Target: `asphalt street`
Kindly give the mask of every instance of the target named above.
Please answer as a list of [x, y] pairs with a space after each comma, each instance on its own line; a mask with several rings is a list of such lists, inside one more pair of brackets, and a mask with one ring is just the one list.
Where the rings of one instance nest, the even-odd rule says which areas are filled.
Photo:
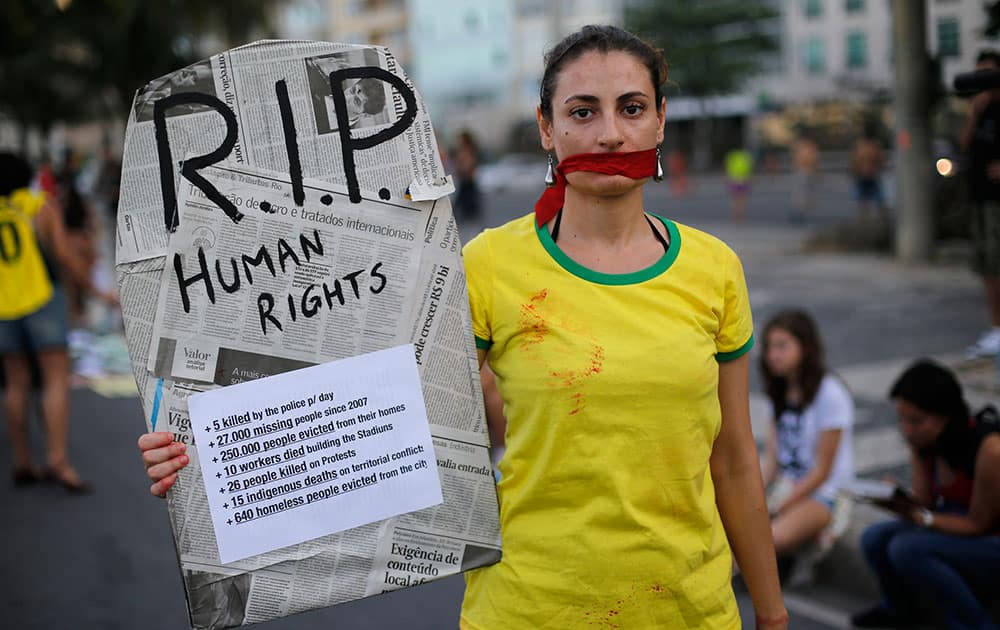
[[[49, 484], [15, 490], [8, 481], [0, 482], [0, 504], [7, 506], [0, 526], [4, 562], [0, 563], [0, 613], [4, 626], [21, 630], [76, 628], [167, 630], [187, 627], [184, 598], [164, 502], [151, 497], [134, 442], [144, 426], [138, 402], [135, 398], [105, 398], [90, 390], [81, 388], [73, 392], [71, 453], [81, 473], [96, 484], [95, 495], [74, 497]], [[761, 181], [752, 194], [745, 224], [732, 224], [720, 178], [698, 180], [694, 192], [685, 199], [671, 198], [664, 187], [648, 186], [647, 207], [666, 216], [714, 232], [732, 245], [743, 259], [758, 327], [777, 309], [789, 305], [804, 306], [816, 314], [828, 346], [831, 366], [848, 370], [874, 362], [957, 352], [985, 325], [984, 306], [975, 280], [965, 269], [953, 267], [903, 267], [881, 256], [802, 254], [801, 245], [812, 229], [854, 215], [848, 180], [841, 174], [824, 178], [822, 202], [804, 226], [788, 224], [789, 178]], [[461, 578], [450, 578], [428, 585], [272, 622], [269, 629], [456, 629], [463, 585]], [[538, 188], [530, 190], [511, 190], [489, 196], [483, 224], [495, 225], [530, 211]], [[863, 419], [873, 427], [887, 428], [893, 420], [875, 391]], [[793, 610], [792, 628], [817, 629], [837, 627], [816, 616]], [[753, 627], [748, 597], [739, 596], [747, 627]], [[0, 449], [0, 471], [12, 468], [9, 449]], [[33, 438], [36, 453], [41, 454], [42, 437], [36, 423]], [[0, 425], [0, 442], [7, 443], [6, 424]]]

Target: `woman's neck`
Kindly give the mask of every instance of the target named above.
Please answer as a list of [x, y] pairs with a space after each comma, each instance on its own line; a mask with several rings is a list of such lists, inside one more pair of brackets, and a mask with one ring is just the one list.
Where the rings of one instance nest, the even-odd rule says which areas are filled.
[[791, 402], [798, 404], [800, 404], [802, 399], [802, 390], [796, 378], [792, 377], [786, 377], [786, 398]]
[[560, 230], [560, 244], [572, 240], [602, 247], [621, 248], [631, 247], [639, 240], [652, 239], [644, 215], [641, 188], [637, 188], [621, 196], [601, 197], [580, 194], [571, 187], [567, 187]]

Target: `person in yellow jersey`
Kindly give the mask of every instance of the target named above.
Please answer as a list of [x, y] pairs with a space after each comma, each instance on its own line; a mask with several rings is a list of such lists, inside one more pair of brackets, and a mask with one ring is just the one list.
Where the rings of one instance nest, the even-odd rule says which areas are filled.
[[[588, 26], [564, 39], [547, 55], [537, 116], [543, 146], [552, 156], [546, 191], [533, 213], [477, 236], [464, 249], [473, 327], [481, 365], [491, 367], [503, 407], [490, 403], [490, 434], [505, 439], [498, 486], [503, 556], [498, 564], [470, 571], [459, 625], [466, 630], [578, 629], [591, 626], [643, 630], [674, 628], [724, 629], [742, 626], [730, 580], [734, 553], [752, 597], [758, 629], [786, 629], [788, 617], [782, 601], [757, 455], [749, 423], [748, 378], [753, 329], [742, 267], [736, 255], [718, 239], [643, 209], [642, 186], [658, 172], [658, 144], [663, 140], [666, 72], [662, 54], [626, 31], [611, 26]], [[162, 496], [188, 461], [184, 446], [164, 432], [143, 435], [139, 441], [154, 495]]]
[[[4, 393], [4, 414], [7, 419], [14, 458], [13, 482], [20, 486], [45, 478], [60, 484], [69, 491], [79, 493], [91, 490], [69, 463], [67, 452], [70, 366], [66, 345], [68, 317], [64, 293], [43, 252], [48, 252], [83, 286], [114, 303], [114, 296], [99, 293], [93, 286], [86, 263], [72, 256], [58, 206], [44, 195], [29, 188], [32, 176], [31, 168], [24, 159], [9, 153], [0, 153], [0, 351], [6, 382]], [[40, 473], [33, 465], [28, 443], [28, 418], [31, 384], [30, 353], [36, 356], [42, 381], [42, 407], [47, 443], [47, 467]], [[40, 241], [47, 245], [44, 251]]]
[[730, 194], [731, 206], [731, 216], [734, 221], [741, 221], [745, 219], [747, 199], [750, 189], [750, 180], [753, 169], [753, 158], [749, 151], [743, 148], [736, 148], [728, 151], [724, 159], [727, 178], [727, 187]]

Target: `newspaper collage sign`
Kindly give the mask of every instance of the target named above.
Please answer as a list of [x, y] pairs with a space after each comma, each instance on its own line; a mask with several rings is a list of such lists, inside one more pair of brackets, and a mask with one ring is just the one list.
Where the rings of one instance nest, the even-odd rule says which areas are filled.
[[[387, 48], [319, 42], [263, 41], [221, 53], [149, 83], [136, 94], [126, 133], [117, 234], [117, 274], [129, 352], [149, 430], [168, 431], [189, 446], [190, 463], [166, 498], [193, 628], [224, 628], [259, 622], [426, 582], [500, 560], [498, 509], [457, 230], [447, 195], [454, 189], [442, 166], [430, 118], [419, 95]], [[302, 535], [291, 534], [262, 552], [253, 545], [222, 554], [216, 527], [226, 520], [272, 519], [281, 512], [285, 530], [305, 503], [341, 505], [350, 512], [333, 519], [302, 515]], [[359, 510], [357, 496], [374, 489], [382, 507]], [[372, 375], [344, 360], [380, 366]], [[412, 388], [400, 386], [412, 372]]]

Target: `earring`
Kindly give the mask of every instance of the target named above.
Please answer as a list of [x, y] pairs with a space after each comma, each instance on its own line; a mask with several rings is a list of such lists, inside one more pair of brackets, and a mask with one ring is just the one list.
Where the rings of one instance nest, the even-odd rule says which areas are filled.
[[553, 161], [551, 154], [548, 154], [548, 165], [544, 180], [546, 187], [551, 187], [555, 186], [556, 182]]
[[661, 150], [658, 145], [656, 148], [656, 173], [654, 176], [654, 181], [661, 182], [664, 178], [664, 174], [660, 160], [661, 156]]

